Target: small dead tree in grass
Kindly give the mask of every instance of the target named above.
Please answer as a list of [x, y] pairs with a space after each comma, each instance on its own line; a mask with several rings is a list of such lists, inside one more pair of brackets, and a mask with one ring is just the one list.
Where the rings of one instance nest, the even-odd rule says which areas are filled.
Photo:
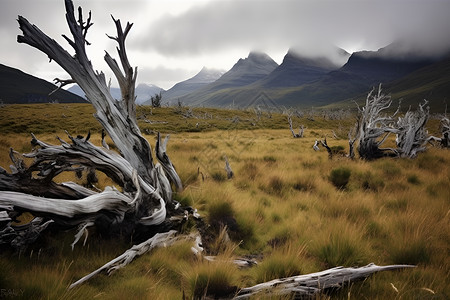
[[329, 157], [330, 161], [332, 159], [333, 155], [331, 148], [328, 146], [327, 142], [326, 137], [322, 140], [321, 141], [321, 145], [327, 150]]
[[293, 138], [302, 138], [303, 136], [304, 131], [304, 127], [302, 124], [299, 128], [299, 132], [298, 134], [294, 132], [293, 128], [291, 115], [288, 115], [288, 121], [290, 130], [293, 136]]
[[[121, 99], [115, 100], [111, 95], [103, 73], [94, 71], [85, 49], [88, 29], [93, 25], [90, 14], [84, 20], [82, 10], [78, 7], [78, 18], [76, 18], [72, 0], [65, 0], [66, 18], [72, 37], [63, 36], [76, 53], [72, 56], [56, 42], [20, 15], [18, 21], [23, 34], [18, 37], [18, 42], [27, 44], [47, 54], [49, 58], [59, 64], [72, 78], [58, 81], [63, 85], [75, 81], [83, 90], [96, 111], [95, 116], [112, 140], [119, 152], [108, 149], [102, 134], [103, 148], [90, 143], [90, 135], [73, 137], [68, 133], [69, 142], [59, 138], [59, 146], [45, 143], [32, 134], [33, 151], [23, 156], [34, 160], [28, 167], [22, 156], [11, 149], [10, 157], [13, 164], [10, 173], [0, 167], [0, 244], [8, 244], [21, 250], [34, 241], [50, 226], [55, 230], [72, 228], [77, 230], [72, 248], [90, 226], [95, 226], [115, 237], [114, 232], [125, 234], [129, 237], [139, 231], [146, 235], [143, 242], [134, 246], [102, 267], [71, 285], [71, 289], [101, 272], [110, 272], [127, 265], [136, 257], [156, 247], [167, 246], [177, 241], [192, 238], [178, 233], [179, 224], [191, 216], [199, 220], [196, 210], [189, 207], [181, 208], [179, 204], [172, 200], [172, 186], [179, 190], [183, 188], [180, 178], [166, 152], [168, 136], [162, 141], [158, 133], [155, 151], [155, 156], [159, 162], [155, 164], [150, 144], [142, 135], [136, 121], [135, 88], [137, 69], [130, 66], [125, 49], [125, 40], [132, 26], [129, 22], [124, 29], [120, 21], [113, 18], [117, 33], [116, 37], [109, 37], [118, 43], [117, 49], [121, 65], [107, 53], [104, 58], [118, 80], [121, 91]], [[349, 269], [344, 272], [329, 270], [319, 274], [312, 274], [308, 277], [315, 287], [302, 291], [287, 285], [282, 293], [293, 292], [308, 296], [330, 286], [324, 282], [340, 283], [355, 280], [374, 272], [404, 266], [387, 266], [361, 273], [361, 269]], [[54, 179], [63, 172], [84, 172], [100, 171], [113, 180], [119, 188], [107, 187], [102, 191], [92, 190], [72, 182], [57, 183]], [[16, 226], [11, 222], [23, 212], [29, 212], [35, 217], [28, 225]], [[259, 286], [241, 290], [239, 297], [258, 293]], [[275, 292], [283, 286], [269, 282], [264, 287]], [[195, 236], [197, 252], [201, 251], [199, 241], [200, 237]], [[294, 284], [303, 285], [301, 279], [293, 279]], [[323, 274], [326, 281], [318, 281]]]
[[225, 170], [227, 174], [227, 179], [232, 179], [234, 175], [234, 171], [233, 173], [231, 166], [227, 157], [228, 156], [224, 156], [225, 162]]

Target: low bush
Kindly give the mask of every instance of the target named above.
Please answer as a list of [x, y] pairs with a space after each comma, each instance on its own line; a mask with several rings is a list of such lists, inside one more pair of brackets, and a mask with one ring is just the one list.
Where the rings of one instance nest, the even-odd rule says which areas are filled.
[[430, 253], [427, 247], [427, 242], [418, 240], [411, 242], [407, 243], [403, 243], [400, 245], [395, 246], [391, 249], [390, 256], [393, 264], [409, 264], [413, 265], [421, 263], [428, 263], [430, 260]]
[[235, 275], [237, 271], [231, 262], [214, 262], [212, 263], [205, 263], [198, 266], [184, 276], [186, 288], [189, 290], [190, 298], [197, 299], [205, 299], [206, 297], [221, 298], [227, 298], [234, 295], [237, 291]]
[[329, 179], [333, 184], [333, 185], [339, 189], [344, 189], [347, 185], [349, 181], [351, 173], [351, 169], [344, 167], [338, 167], [340, 168], [333, 169], [330, 174]]

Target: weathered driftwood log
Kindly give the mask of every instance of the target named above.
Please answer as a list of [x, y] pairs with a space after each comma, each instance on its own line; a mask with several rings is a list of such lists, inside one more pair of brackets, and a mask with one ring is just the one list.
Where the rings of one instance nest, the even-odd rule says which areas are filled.
[[338, 267], [311, 274], [301, 275], [281, 279], [277, 279], [267, 282], [261, 283], [251, 287], [241, 289], [233, 299], [246, 299], [251, 297], [266, 296], [273, 297], [293, 294], [298, 298], [312, 298], [317, 295], [324, 292], [329, 289], [338, 289], [349, 283], [366, 278], [370, 275], [377, 272], [389, 270], [392, 270], [415, 267], [410, 265], [399, 265], [379, 266], [370, 264], [359, 268], [350, 268]]
[[[235, 295], [228, 295], [234, 299], [246, 299], [251, 297], [266, 296], [271, 296], [273, 297], [293, 294], [297, 297], [304, 298], [311, 298], [330, 289], [339, 289], [350, 283], [366, 278], [376, 272], [416, 267], [411, 265], [398, 265], [378, 266], [370, 263], [369, 265], [357, 268], [351, 268], [337, 267], [319, 272], [278, 279], [258, 284], [254, 286], [240, 289]], [[206, 260], [212, 262], [218, 261], [216, 256], [204, 256], [201, 238], [198, 233], [193, 233], [189, 235], [177, 235], [175, 230], [163, 233], [159, 233], [146, 241], [134, 246], [122, 254], [91, 273], [78, 280], [70, 285], [69, 289], [73, 288], [85, 282], [101, 272], [105, 272], [110, 275], [114, 271], [124, 267], [129, 264], [136, 258], [158, 247], [167, 247], [179, 241], [184, 241], [189, 240], [193, 242], [191, 249], [193, 254]], [[238, 258], [228, 261], [240, 267], [251, 267], [258, 264], [254, 260], [243, 258]]]
[[169, 246], [179, 239], [176, 235], [176, 230], [172, 230], [164, 233], [157, 233], [156, 235], [144, 242], [134, 246], [116, 258], [112, 260], [93, 272], [87, 275], [73, 283], [69, 287], [69, 289], [73, 288], [83, 283], [91, 278], [96, 275], [104, 271], [110, 274], [114, 271], [123, 267], [127, 265], [133, 261], [137, 257], [155, 248], [160, 247], [165, 247]]

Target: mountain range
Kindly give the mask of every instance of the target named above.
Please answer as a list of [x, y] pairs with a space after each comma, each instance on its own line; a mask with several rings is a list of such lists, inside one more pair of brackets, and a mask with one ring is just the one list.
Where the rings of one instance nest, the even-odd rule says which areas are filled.
[[86, 102], [84, 99], [63, 89], [60, 89], [54, 92], [57, 88], [57, 86], [44, 80], [25, 73], [20, 70], [0, 64], [0, 101], [5, 104], [20, 103], [20, 104], [37, 103], [47, 103], [54, 102], [65, 103], [72, 102], [79, 103]]
[[[163, 93], [165, 90], [155, 85], [151, 84], [140, 83], [136, 87], [135, 91], [136, 99], [136, 103], [141, 105], [143, 104], [156, 94]], [[68, 89], [68, 91], [81, 97], [85, 99], [85, 94], [83, 90], [79, 86], [75, 84]], [[110, 87], [111, 96], [115, 99], [121, 99], [121, 92], [119, 88]]]
[[[204, 68], [195, 76], [176, 84], [167, 91], [154, 85], [141, 83], [136, 88], [137, 103], [147, 105], [151, 96], [162, 92], [162, 103], [173, 104], [179, 101], [190, 106], [245, 108], [257, 104], [260, 99], [273, 106], [306, 108], [315, 107], [335, 108], [340, 107], [354, 107], [353, 101], [363, 101], [371, 88], [381, 83], [385, 92], [392, 94], [394, 99], [402, 99], [403, 107], [415, 106], [425, 98], [429, 101], [430, 111], [440, 112], [444, 111], [450, 90], [450, 55], [442, 57], [424, 57], [412, 54], [400, 55], [397, 50], [402, 46], [394, 43], [376, 51], [361, 51], [350, 54], [339, 48], [334, 49], [330, 56], [319, 55], [315, 56], [307, 55], [296, 49], [289, 49], [280, 66], [266, 54], [259, 52], [250, 52], [247, 58], [240, 58], [228, 72]], [[73, 94], [84, 95], [80, 88], [75, 85], [67, 91], [61, 90], [48, 97], [48, 94], [57, 87], [52, 84], [12, 68], [0, 65], [0, 98], [5, 103], [27, 103], [56, 101], [63, 102], [81, 102], [85, 100]], [[120, 99], [120, 89], [110, 88], [114, 98]], [[33, 90], [38, 86], [39, 92]]]
[[186, 80], [178, 83], [168, 90], [162, 93], [164, 101], [169, 103], [173, 102], [177, 102], [179, 98], [187, 95], [207, 85], [208, 84], [213, 82], [220, 78], [226, 71], [221, 70], [211, 69], [205, 67], [193, 77]]
[[[231, 70], [215, 81], [178, 99], [185, 104], [195, 106], [230, 107], [243, 108], [247, 107], [260, 97], [264, 97], [273, 104], [282, 107], [321, 107], [344, 102], [348, 107], [349, 100], [363, 100], [370, 89], [382, 82], [387, 92], [394, 93], [393, 97], [402, 97], [404, 103], [416, 104], [426, 97], [432, 110], [439, 111], [446, 100], [450, 86], [448, 67], [448, 59], [423, 57], [412, 55], [401, 56], [395, 54], [399, 45], [395, 43], [375, 51], [363, 51], [350, 54], [341, 49], [334, 49], [340, 56], [347, 59], [346, 63], [340, 66], [326, 57], [321, 56], [313, 57], [307, 57], [292, 49], [288, 51], [280, 65], [274, 67], [273, 60], [263, 54], [250, 52], [248, 59], [240, 59]], [[254, 57], [264, 57], [264, 59], [258, 59], [256, 65]], [[237, 68], [246, 72], [235, 72]], [[254, 78], [245, 82], [244, 78]], [[259, 70], [265, 70], [265, 74]], [[424, 87], [419, 89], [420, 84]]]

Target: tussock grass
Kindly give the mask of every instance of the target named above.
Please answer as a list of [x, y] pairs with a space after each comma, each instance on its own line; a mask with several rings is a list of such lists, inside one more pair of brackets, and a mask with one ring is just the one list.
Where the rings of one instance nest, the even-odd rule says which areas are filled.
[[[337, 155], [330, 161], [325, 150], [316, 152], [311, 148], [315, 140], [323, 137], [339, 126], [338, 122], [320, 120], [295, 120], [305, 124], [305, 138], [293, 139], [288, 128], [285, 116], [273, 115], [273, 122], [266, 117], [258, 126], [251, 125], [252, 112], [203, 109], [193, 109], [196, 118], [185, 118], [173, 108], [157, 108], [146, 112], [147, 120], [168, 122], [167, 124], [138, 122], [151, 134], [143, 133], [154, 147], [153, 129], [172, 134], [167, 151], [186, 187], [174, 196], [181, 204], [195, 207], [214, 230], [216, 237], [207, 248], [222, 258], [218, 263], [202, 261], [191, 255], [189, 242], [154, 251], [109, 277], [101, 275], [74, 290], [66, 291], [68, 285], [120, 254], [131, 245], [131, 241], [109, 240], [91, 232], [86, 246], [77, 245], [74, 251], [69, 251], [74, 232], [46, 236], [20, 256], [9, 251], [0, 251], [0, 287], [22, 289], [27, 298], [41, 299], [46, 298], [113, 298], [181, 299], [184, 293], [187, 298], [217, 295], [228, 290], [250, 285], [269, 278], [312, 272], [339, 265], [353, 266], [373, 262], [377, 264], [410, 263], [419, 265], [415, 270], [379, 274], [331, 296], [338, 299], [408, 299], [416, 296], [445, 298], [450, 296], [448, 282], [450, 221], [450, 151], [431, 147], [414, 160], [385, 158], [368, 162], [357, 160], [352, 161]], [[29, 131], [33, 131], [43, 141], [57, 144], [56, 135], [67, 140], [63, 130], [67, 128], [71, 135], [92, 133], [91, 141], [100, 146], [100, 130], [88, 105], [27, 105], [0, 107], [0, 165], [6, 169], [9, 164], [8, 150], [12, 147], [19, 152], [31, 151]], [[255, 257], [261, 263], [255, 268], [245, 271], [236, 268], [228, 262], [236, 255]], [[345, 189], [337, 188], [330, 177], [333, 170], [350, 170]], [[347, 139], [327, 139], [332, 147], [348, 149]], [[235, 175], [230, 181], [226, 179], [224, 155], [228, 157]], [[62, 175], [57, 179], [85, 181], [85, 177], [77, 180], [72, 173]], [[99, 174], [99, 187], [114, 184]], [[348, 129], [353, 120], [339, 122]], [[239, 116], [239, 122], [232, 123], [233, 116]], [[224, 237], [225, 225], [230, 241]], [[192, 223], [183, 230], [192, 230]], [[47, 113], [49, 121], [41, 120]]]

